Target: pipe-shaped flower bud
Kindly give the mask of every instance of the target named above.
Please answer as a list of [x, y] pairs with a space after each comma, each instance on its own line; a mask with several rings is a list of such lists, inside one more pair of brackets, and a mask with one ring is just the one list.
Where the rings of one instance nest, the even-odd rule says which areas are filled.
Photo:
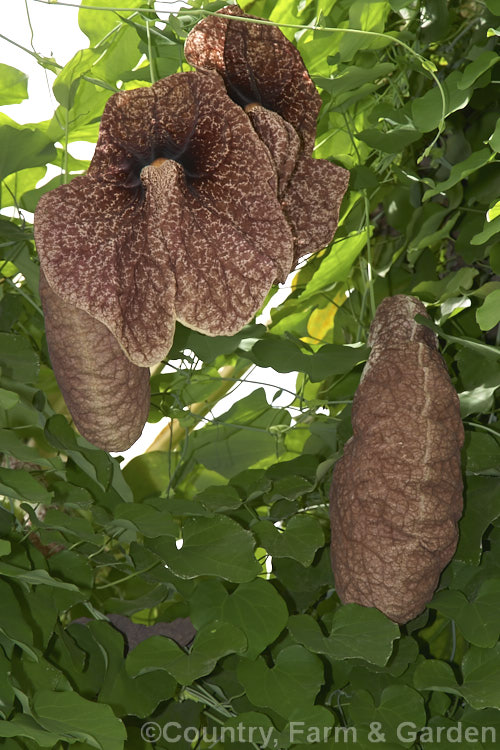
[[428, 317], [424, 305], [414, 297], [398, 295], [384, 299], [378, 308], [370, 330], [369, 343], [372, 349], [353, 402], [352, 413], [353, 437], [345, 444], [343, 457], [335, 464], [331, 489], [331, 554], [337, 592], [342, 601], [376, 607], [396, 622], [404, 623], [420, 614], [432, 597], [442, 571], [454, 554], [458, 538], [457, 524], [462, 512], [462, 483], [460, 453], [464, 438], [458, 398], [438, 349], [436, 336], [430, 329], [414, 320], [417, 314]]

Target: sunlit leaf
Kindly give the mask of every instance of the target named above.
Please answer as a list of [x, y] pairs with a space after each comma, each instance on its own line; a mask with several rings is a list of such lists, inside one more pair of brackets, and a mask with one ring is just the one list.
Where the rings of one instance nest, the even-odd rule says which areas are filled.
[[500, 320], [500, 290], [496, 290], [488, 294], [480, 308], [476, 312], [476, 319], [479, 325], [482, 330], [489, 330], [495, 327]]
[[472, 85], [481, 75], [495, 65], [500, 58], [496, 53], [491, 50], [487, 50], [483, 52], [472, 62], [464, 69], [461, 81], [459, 81], [458, 86], [459, 89], [465, 89]]
[[2, 146], [0, 153], [0, 180], [17, 171], [33, 167], [44, 166], [55, 157], [55, 149], [52, 141], [43, 131], [35, 126], [26, 126], [22, 128], [0, 112], [0, 142]]
[[16, 104], [25, 100], [28, 96], [28, 92], [27, 87], [28, 79], [26, 75], [17, 69], [0, 62], [0, 106]]

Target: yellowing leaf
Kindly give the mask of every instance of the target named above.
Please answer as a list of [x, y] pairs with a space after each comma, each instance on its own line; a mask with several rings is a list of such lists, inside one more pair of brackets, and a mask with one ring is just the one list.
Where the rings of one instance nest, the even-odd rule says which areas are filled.
[[490, 222], [492, 221], [499, 216], [500, 216], [500, 201], [497, 201], [488, 211], [486, 217], [487, 215], [487, 221]]
[[346, 299], [346, 295], [344, 289], [334, 297], [333, 301], [329, 303], [323, 308], [315, 308], [310, 315], [307, 325], [308, 336], [301, 338], [305, 343], [316, 344], [327, 340], [328, 333], [333, 330], [335, 316], [337, 311], [342, 305]]

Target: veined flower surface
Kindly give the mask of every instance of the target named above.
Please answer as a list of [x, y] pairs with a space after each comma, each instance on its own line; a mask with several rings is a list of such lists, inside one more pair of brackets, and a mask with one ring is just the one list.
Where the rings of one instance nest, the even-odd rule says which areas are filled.
[[236, 5], [198, 23], [186, 41], [186, 58], [199, 70], [171, 75], [151, 86], [114, 94], [104, 109], [96, 150], [87, 173], [42, 196], [35, 213], [35, 238], [42, 269], [41, 297], [46, 321], [48, 347], [56, 377], [78, 428], [93, 443], [108, 450], [124, 450], [138, 438], [146, 419], [149, 398], [148, 367], [164, 359], [171, 347], [176, 321], [207, 335], [231, 335], [241, 329], [259, 310], [273, 283], [285, 280], [300, 256], [326, 247], [336, 230], [340, 203], [348, 184], [348, 171], [329, 162], [311, 158], [321, 100], [296, 50], [276, 28], [239, 22], [226, 16], [244, 15]]

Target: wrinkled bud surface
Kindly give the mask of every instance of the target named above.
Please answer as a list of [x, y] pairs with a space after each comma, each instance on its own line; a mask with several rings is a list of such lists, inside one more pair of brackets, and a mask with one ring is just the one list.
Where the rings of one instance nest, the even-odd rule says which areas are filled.
[[432, 597], [443, 569], [453, 556], [458, 539], [457, 524], [462, 512], [462, 484], [460, 452], [464, 437], [457, 394], [452, 385], [433, 332], [413, 320], [416, 314], [428, 317], [423, 304], [413, 297], [399, 295], [386, 299], [380, 304], [370, 330], [371, 353], [353, 402], [352, 415], [353, 437], [346, 443], [343, 456], [335, 465], [330, 497], [332, 567], [340, 600], [378, 608], [394, 621], [404, 623], [420, 614]]
[[44, 312], [47, 342], [52, 365], [66, 403], [80, 432], [92, 443], [103, 450], [124, 451], [139, 438], [148, 415], [150, 400], [149, 369], [139, 367], [129, 361], [108, 329], [85, 312], [65, 302], [57, 296], [48, 284], [42, 272], [40, 282], [40, 294]]

